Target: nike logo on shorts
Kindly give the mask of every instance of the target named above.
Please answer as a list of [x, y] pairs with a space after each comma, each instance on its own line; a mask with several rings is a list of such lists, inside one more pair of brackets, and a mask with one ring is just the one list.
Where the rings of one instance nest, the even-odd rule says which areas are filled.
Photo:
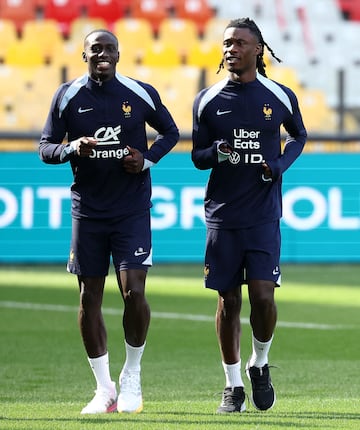
[[142, 250], [144, 249], [140, 247], [134, 252], [134, 256], [137, 256], [135, 257], [147, 254], [149, 252]]

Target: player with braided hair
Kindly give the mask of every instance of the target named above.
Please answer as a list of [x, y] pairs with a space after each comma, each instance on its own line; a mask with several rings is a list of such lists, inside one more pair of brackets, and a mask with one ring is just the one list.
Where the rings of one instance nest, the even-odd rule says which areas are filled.
[[[245, 398], [244, 385], [241, 374], [240, 341], [241, 330], [240, 315], [242, 304], [242, 285], [247, 284], [251, 310], [250, 321], [252, 332], [252, 352], [244, 370], [251, 383], [251, 400], [256, 409], [269, 410], [275, 403], [276, 398], [269, 371], [268, 358], [277, 319], [277, 310], [275, 302], [275, 287], [279, 287], [281, 282], [280, 263], [280, 219], [282, 215], [282, 174], [289, 168], [302, 152], [307, 136], [295, 94], [288, 87], [267, 78], [263, 57], [265, 45], [276, 60], [280, 61], [264, 40], [260, 31], [254, 21], [248, 18], [232, 20], [225, 29], [223, 37], [223, 56], [218, 72], [225, 67], [229, 73], [228, 77], [208, 88], [203, 89], [196, 97], [193, 108], [193, 138], [192, 161], [197, 169], [211, 169], [205, 195], [205, 214], [207, 231], [204, 274], [206, 287], [217, 291], [216, 331], [226, 380], [221, 404], [218, 409], [219, 413], [241, 412], [245, 410]], [[283, 150], [281, 143], [280, 126], [282, 125], [288, 134]]]
[[[256, 68], [262, 76], [267, 77], [265, 70], [266, 65], [263, 59], [264, 49], [265, 45], [269, 51], [273, 58], [274, 58], [280, 63], [281, 61], [275, 54], [271, 47], [265, 42], [263, 38], [260, 30], [253, 20], [246, 18], [237, 19], [230, 21], [226, 28], [248, 28], [257, 36], [258, 40], [262, 47], [261, 52], [257, 56], [256, 64]], [[224, 60], [223, 58], [219, 66], [218, 73], [224, 68]]]

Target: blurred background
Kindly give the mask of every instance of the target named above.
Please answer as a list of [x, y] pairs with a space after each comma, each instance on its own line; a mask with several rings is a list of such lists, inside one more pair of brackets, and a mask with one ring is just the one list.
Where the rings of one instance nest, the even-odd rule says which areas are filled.
[[[230, 19], [245, 17], [253, 18], [261, 30], [264, 39], [282, 61], [278, 64], [265, 48], [266, 71], [269, 78], [289, 86], [297, 95], [309, 136], [304, 158], [287, 177], [284, 201], [284, 257], [286, 261], [360, 261], [360, 195], [359, 191], [360, 135], [360, 0], [354, 0], [18, 0], [0, 0], [0, 261], [40, 261], [48, 259], [63, 260], [66, 255], [69, 234], [62, 233], [71, 226], [68, 217], [68, 186], [71, 181], [69, 166], [51, 170], [39, 162], [37, 155], [38, 140], [47, 115], [52, 97], [60, 83], [78, 77], [88, 70], [81, 57], [84, 37], [93, 29], [106, 28], [114, 32], [119, 38], [121, 55], [118, 72], [148, 82], [157, 88], [164, 103], [172, 113], [180, 129], [181, 139], [174, 152], [154, 173], [154, 204], [153, 222], [156, 240], [160, 243], [160, 259], [167, 262], [177, 250], [181, 261], [201, 261], [204, 229], [201, 205], [206, 176], [193, 170], [190, 160], [193, 99], [199, 90], [225, 77], [226, 71], [217, 72], [221, 60], [222, 34]], [[59, 251], [49, 252], [50, 242], [53, 250], [59, 243]], [[35, 242], [45, 248], [37, 252]]]
[[[215, 74], [221, 59], [222, 32], [230, 19], [249, 16], [258, 24], [265, 40], [283, 62], [279, 64], [266, 52], [267, 75], [289, 86], [297, 93], [309, 133], [315, 138], [336, 137], [336, 143], [358, 133], [360, 117], [360, 48], [360, 2], [356, 0], [241, 0], [233, 1], [203, 0], [0, 0], [0, 75], [1, 79], [0, 106], [0, 146], [4, 151], [18, 146], [25, 150], [34, 150], [33, 141], [7, 141], [9, 132], [38, 134], [44, 123], [52, 95], [61, 82], [77, 77], [87, 71], [81, 56], [84, 36], [95, 28], [108, 28], [116, 34], [120, 42], [121, 58], [118, 71], [126, 75], [150, 82], [158, 89], [165, 103], [172, 112], [185, 139], [191, 130], [191, 107], [195, 95], [200, 89], [223, 78], [226, 72]], [[317, 149], [331, 150], [331, 145], [317, 145]]]

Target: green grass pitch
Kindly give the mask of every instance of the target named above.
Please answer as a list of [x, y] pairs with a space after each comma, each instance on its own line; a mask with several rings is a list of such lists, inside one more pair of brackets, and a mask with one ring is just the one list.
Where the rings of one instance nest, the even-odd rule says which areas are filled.
[[[261, 430], [298, 429], [305, 430], [360, 429], [360, 284], [360, 268], [355, 265], [285, 265], [282, 269], [283, 285], [276, 292], [278, 311], [278, 323], [270, 356], [273, 383], [277, 394], [277, 403], [273, 409], [265, 413], [256, 411], [248, 401], [246, 413], [227, 416], [215, 415], [225, 383], [214, 328], [216, 293], [203, 289], [201, 265], [155, 265], [148, 274], [147, 295], [152, 311], [152, 319], [142, 364], [142, 381], [145, 411], [137, 415], [112, 414], [93, 416], [80, 416], [79, 411], [91, 399], [95, 385], [81, 341], [77, 324], [78, 291], [75, 277], [66, 273], [64, 267], [40, 266], [16, 267], [0, 266], [0, 364], [0, 429], [15, 430], [84, 430], [131, 429], [142, 430], [211, 430], [222, 429]], [[122, 304], [112, 272], [106, 283], [104, 303], [112, 377], [117, 380], [124, 358], [124, 344], [122, 328]], [[251, 331], [248, 323], [249, 307], [246, 288], [243, 286], [244, 300], [243, 312], [242, 359], [244, 365], [250, 353]], [[244, 374], [245, 388], [249, 394], [249, 384]]]

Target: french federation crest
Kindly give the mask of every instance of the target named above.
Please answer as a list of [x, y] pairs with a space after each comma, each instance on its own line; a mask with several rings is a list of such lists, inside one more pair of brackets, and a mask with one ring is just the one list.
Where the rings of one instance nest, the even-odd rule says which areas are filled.
[[272, 109], [269, 104], [264, 104], [263, 109], [264, 116], [265, 120], [271, 120], [272, 118]]

